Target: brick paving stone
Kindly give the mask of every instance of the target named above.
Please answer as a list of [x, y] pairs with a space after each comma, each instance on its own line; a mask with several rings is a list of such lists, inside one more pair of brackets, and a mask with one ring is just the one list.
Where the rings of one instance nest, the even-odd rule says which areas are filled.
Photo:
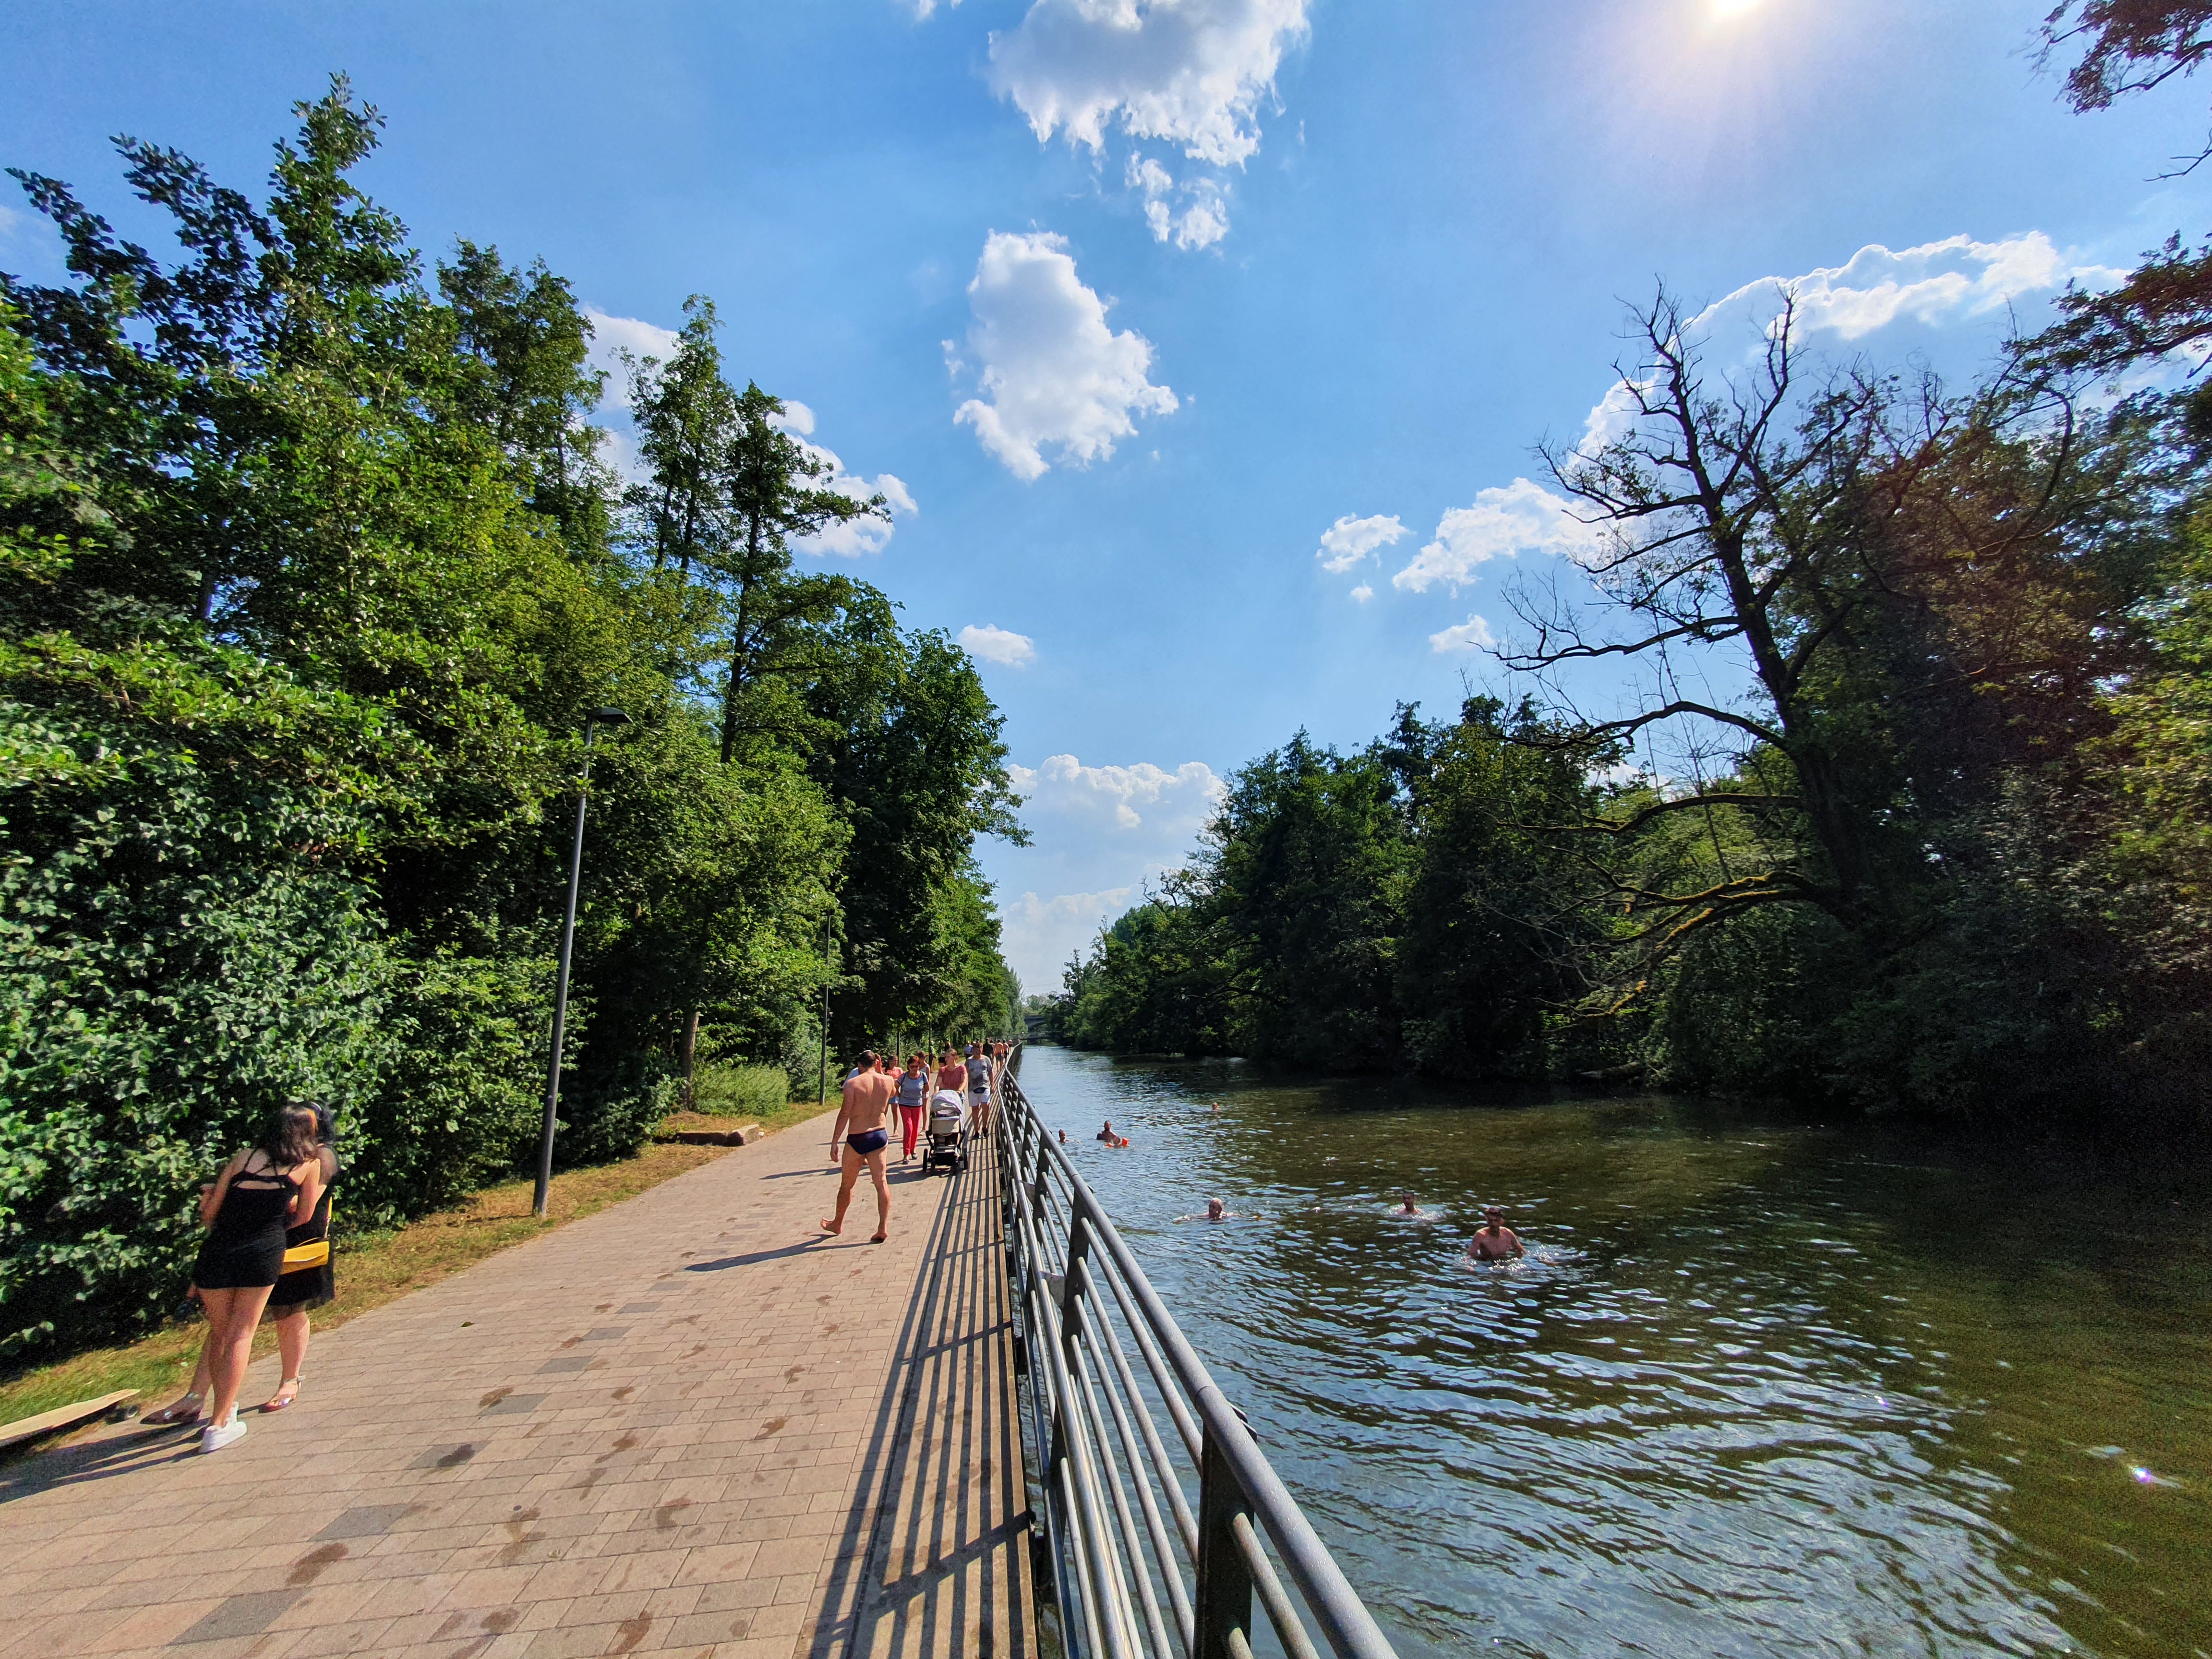
[[[841, 1240], [816, 1224], [835, 1198], [823, 1119], [730, 1154], [635, 1199], [532, 1241], [317, 1338], [300, 1404], [277, 1417], [248, 1413], [246, 1437], [207, 1458], [190, 1436], [130, 1425], [0, 1470], [0, 1659], [100, 1654], [122, 1659], [319, 1659], [332, 1655], [526, 1659], [648, 1652], [720, 1656], [1027, 1655], [1036, 1650], [995, 1166], [988, 1146], [959, 1177], [895, 1171], [891, 1242], [872, 1247], [873, 1197], [864, 1182]], [[241, 1397], [255, 1402], [274, 1389], [274, 1359], [256, 1365]]]

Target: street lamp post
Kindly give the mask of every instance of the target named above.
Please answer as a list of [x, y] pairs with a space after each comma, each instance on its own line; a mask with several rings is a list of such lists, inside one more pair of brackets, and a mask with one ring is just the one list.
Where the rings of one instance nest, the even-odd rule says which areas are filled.
[[589, 710], [584, 719], [584, 748], [579, 784], [565, 916], [559, 949], [548, 1082], [533, 1209], [535, 1216], [542, 1221], [547, 1212], [563, 1053], [566, 1005], [569, 986], [574, 923], [580, 890], [591, 749], [597, 725], [617, 726], [630, 723], [629, 715], [618, 709], [605, 706]]
[[820, 1039], [820, 1073], [817, 1088], [817, 1103], [826, 1099], [826, 1078], [830, 1001], [827, 970], [830, 965], [832, 918], [825, 914], [824, 927], [824, 951], [823, 958], [825, 975], [823, 988], [823, 1000]]

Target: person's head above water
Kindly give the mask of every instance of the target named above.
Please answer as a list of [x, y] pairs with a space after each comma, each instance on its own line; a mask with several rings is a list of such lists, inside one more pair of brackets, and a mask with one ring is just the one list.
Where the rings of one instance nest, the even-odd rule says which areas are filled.
[[1404, 1191], [1400, 1195], [1401, 1203], [1400, 1213], [1410, 1215], [1419, 1213], [1418, 1206], [1413, 1195], [1410, 1191]]
[[1217, 1220], [1224, 1218], [1226, 1214], [1225, 1202], [1218, 1197], [1212, 1197], [1206, 1200], [1206, 1212], [1209, 1218]]

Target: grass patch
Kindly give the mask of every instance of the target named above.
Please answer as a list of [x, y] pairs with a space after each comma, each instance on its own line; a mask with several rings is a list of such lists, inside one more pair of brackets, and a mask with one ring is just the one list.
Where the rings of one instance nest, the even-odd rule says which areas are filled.
[[[337, 1297], [311, 1315], [313, 1330], [320, 1334], [554, 1227], [597, 1212], [732, 1152], [731, 1148], [652, 1143], [632, 1159], [556, 1173], [549, 1195], [548, 1220], [541, 1224], [531, 1212], [535, 1181], [527, 1178], [483, 1189], [457, 1207], [421, 1218], [397, 1230], [339, 1237], [337, 1251]], [[0, 1382], [0, 1424], [123, 1389], [138, 1388], [142, 1408], [164, 1403], [188, 1382], [207, 1327], [196, 1322], [172, 1324], [130, 1345], [90, 1350]], [[773, 1129], [817, 1116], [822, 1109], [805, 1101], [757, 1120]], [[669, 1121], [672, 1127], [736, 1127], [687, 1114]], [[255, 1356], [274, 1350], [275, 1329], [266, 1322], [255, 1338]]]

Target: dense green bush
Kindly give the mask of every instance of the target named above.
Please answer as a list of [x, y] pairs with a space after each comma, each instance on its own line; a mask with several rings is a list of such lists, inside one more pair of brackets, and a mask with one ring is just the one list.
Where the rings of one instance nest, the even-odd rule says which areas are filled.
[[694, 1080], [694, 1109], [710, 1115], [738, 1117], [755, 1116], [781, 1109], [792, 1099], [787, 1073], [780, 1066], [709, 1064], [698, 1067]]

